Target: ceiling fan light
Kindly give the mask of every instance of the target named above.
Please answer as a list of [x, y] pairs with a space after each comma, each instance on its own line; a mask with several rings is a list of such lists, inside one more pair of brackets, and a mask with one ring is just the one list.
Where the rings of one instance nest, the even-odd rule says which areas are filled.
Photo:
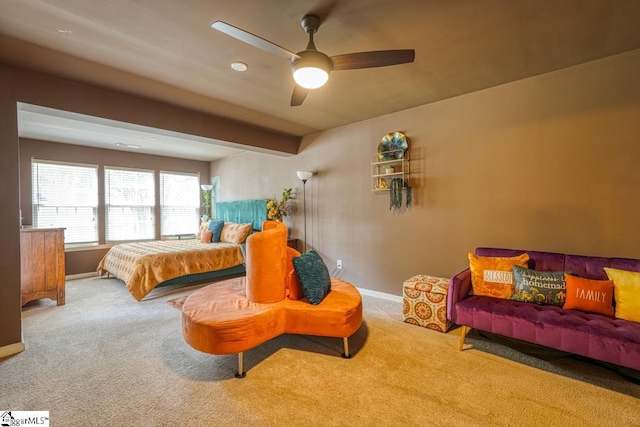
[[320, 52], [313, 50], [306, 50], [297, 54], [301, 57], [292, 63], [292, 69], [294, 80], [298, 85], [307, 89], [315, 89], [324, 85], [328, 80], [329, 74], [333, 67], [331, 59], [326, 55]]
[[305, 88], [310, 89], [315, 89], [323, 86], [328, 80], [329, 73], [323, 69], [316, 67], [311, 66], [296, 69], [293, 73], [293, 77], [297, 84]]

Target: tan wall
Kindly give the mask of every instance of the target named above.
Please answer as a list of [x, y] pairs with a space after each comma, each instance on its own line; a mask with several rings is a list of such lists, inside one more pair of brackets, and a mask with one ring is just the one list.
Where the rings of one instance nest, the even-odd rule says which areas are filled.
[[[640, 134], [640, 50], [625, 54], [335, 129], [305, 138], [298, 157], [281, 159], [251, 153], [213, 163], [212, 174], [221, 176], [221, 196], [227, 200], [263, 196], [286, 186], [301, 186], [294, 173], [301, 168], [318, 172], [307, 184], [308, 239], [333, 270], [337, 258], [344, 262], [343, 278], [361, 287], [400, 295], [403, 280], [420, 273], [449, 277], [467, 266], [467, 253], [479, 245], [552, 251], [581, 254], [640, 258], [640, 196], [640, 146], [637, 139]], [[401, 214], [390, 212], [388, 194], [373, 194], [370, 189], [370, 159], [383, 135], [396, 129], [409, 135], [414, 207]], [[295, 235], [301, 235], [301, 215], [293, 217]]]
[[0, 348], [21, 343], [21, 305], [20, 282], [20, 259], [19, 248], [20, 244], [19, 223], [19, 197], [18, 184], [19, 180], [18, 161], [19, 143], [17, 133], [17, 115], [15, 97], [12, 83], [13, 79], [13, 70], [0, 64], [0, 111], [0, 206], [0, 235], [2, 235], [2, 249], [0, 259]]

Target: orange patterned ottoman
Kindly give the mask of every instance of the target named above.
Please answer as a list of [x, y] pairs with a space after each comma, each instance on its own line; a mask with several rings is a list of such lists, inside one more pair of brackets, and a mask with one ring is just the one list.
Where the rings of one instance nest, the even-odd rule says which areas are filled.
[[446, 318], [446, 305], [449, 279], [434, 277], [426, 275], [417, 275], [404, 282], [403, 289], [403, 317], [405, 322], [433, 329], [442, 332], [446, 332], [451, 327], [452, 323]]

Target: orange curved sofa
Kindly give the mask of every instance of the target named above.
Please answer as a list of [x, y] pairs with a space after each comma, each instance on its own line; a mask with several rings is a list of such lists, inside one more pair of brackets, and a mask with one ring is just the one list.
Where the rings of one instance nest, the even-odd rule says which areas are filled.
[[187, 343], [197, 350], [215, 355], [238, 354], [238, 371], [235, 377], [244, 378], [243, 353], [273, 338], [286, 333], [312, 335], [343, 338], [344, 351], [343, 357], [349, 358], [348, 338], [359, 329], [362, 322], [362, 301], [360, 293], [354, 286], [340, 279], [331, 278], [331, 291], [318, 305], [312, 305], [304, 296], [294, 269], [292, 259], [301, 253], [287, 246], [287, 230], [284, 224], [267, 220], [263, 225], [263, 231], [250, 235], [246, 243], [246, 277], [233, 278], [206, 286], [197, 291], [186, 300], [182, 312], [182, 334]]

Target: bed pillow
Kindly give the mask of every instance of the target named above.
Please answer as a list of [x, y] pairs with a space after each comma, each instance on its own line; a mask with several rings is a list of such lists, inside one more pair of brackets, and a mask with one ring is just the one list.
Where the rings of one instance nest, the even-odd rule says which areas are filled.
[[197, 239], [201, 239], [203, 233], [209, 226], [209, 221], [202, 221], [200, 225], [197, 233], [196, 236]]
[[572, 274], [571, 272], [559, 271], [538, 271], [514, 265], [512, 269], [514, 276], [514, 290], [510, 299], [522, 302], [531, 302], [545, 305], [556, 305], [561, 307], [564, 305], [566, 294], [566, 288], [565, 273]]
[[323, 300], [330, 291], [331, 283], [330, 275], [327, 267], [318, 253], [312, 250], [292, 259], [295, 271], [297, 275], [304, 294], [312, 305], [317, 305]]
[[212, 237], [211, 242], [216, 243], [220, 242], [221, 237], [221, 233], [224, 225], [224, 221], [222, 220], [211, 220], [208, 226], [208, 230], [212, 231]]
[[565, 274], [566, 287], [567, 291], [565, 304], [563, 306], [564, 309], [570, 309], [601, 314], [614, 317], [613, 304], [614, 282], [610, 280], [594, 280]]
[[505, 299], [510, 299], [513, 292], [513, 273], [512, 268], [514, 265], [526, 267], [530, 256], [526, 253], [513, 257], [486, 257], [476, 255], [470, 252], [468, 256], [471, 271], [472, 289], [474, 295], [486, 296]]
[[614, 297], [616, 304], [615, 317], [618, 318], [640, 323], [640, 272], [635, 272], [604, 267], [604, 269], [609, 279], [614, 281]]
[[212, 241], [213, 232], [209, 230], [205, 230], [202, 234], [200, 238], [200, 241], [203, 243], [211, 243]]
[[225, 222], [222, 228], [220, 238], [220, 242], [224, 242], [240, 244], [245, 242], [246, 239], [252, 230], [252, 223], [242, 224], [235, 223]]

